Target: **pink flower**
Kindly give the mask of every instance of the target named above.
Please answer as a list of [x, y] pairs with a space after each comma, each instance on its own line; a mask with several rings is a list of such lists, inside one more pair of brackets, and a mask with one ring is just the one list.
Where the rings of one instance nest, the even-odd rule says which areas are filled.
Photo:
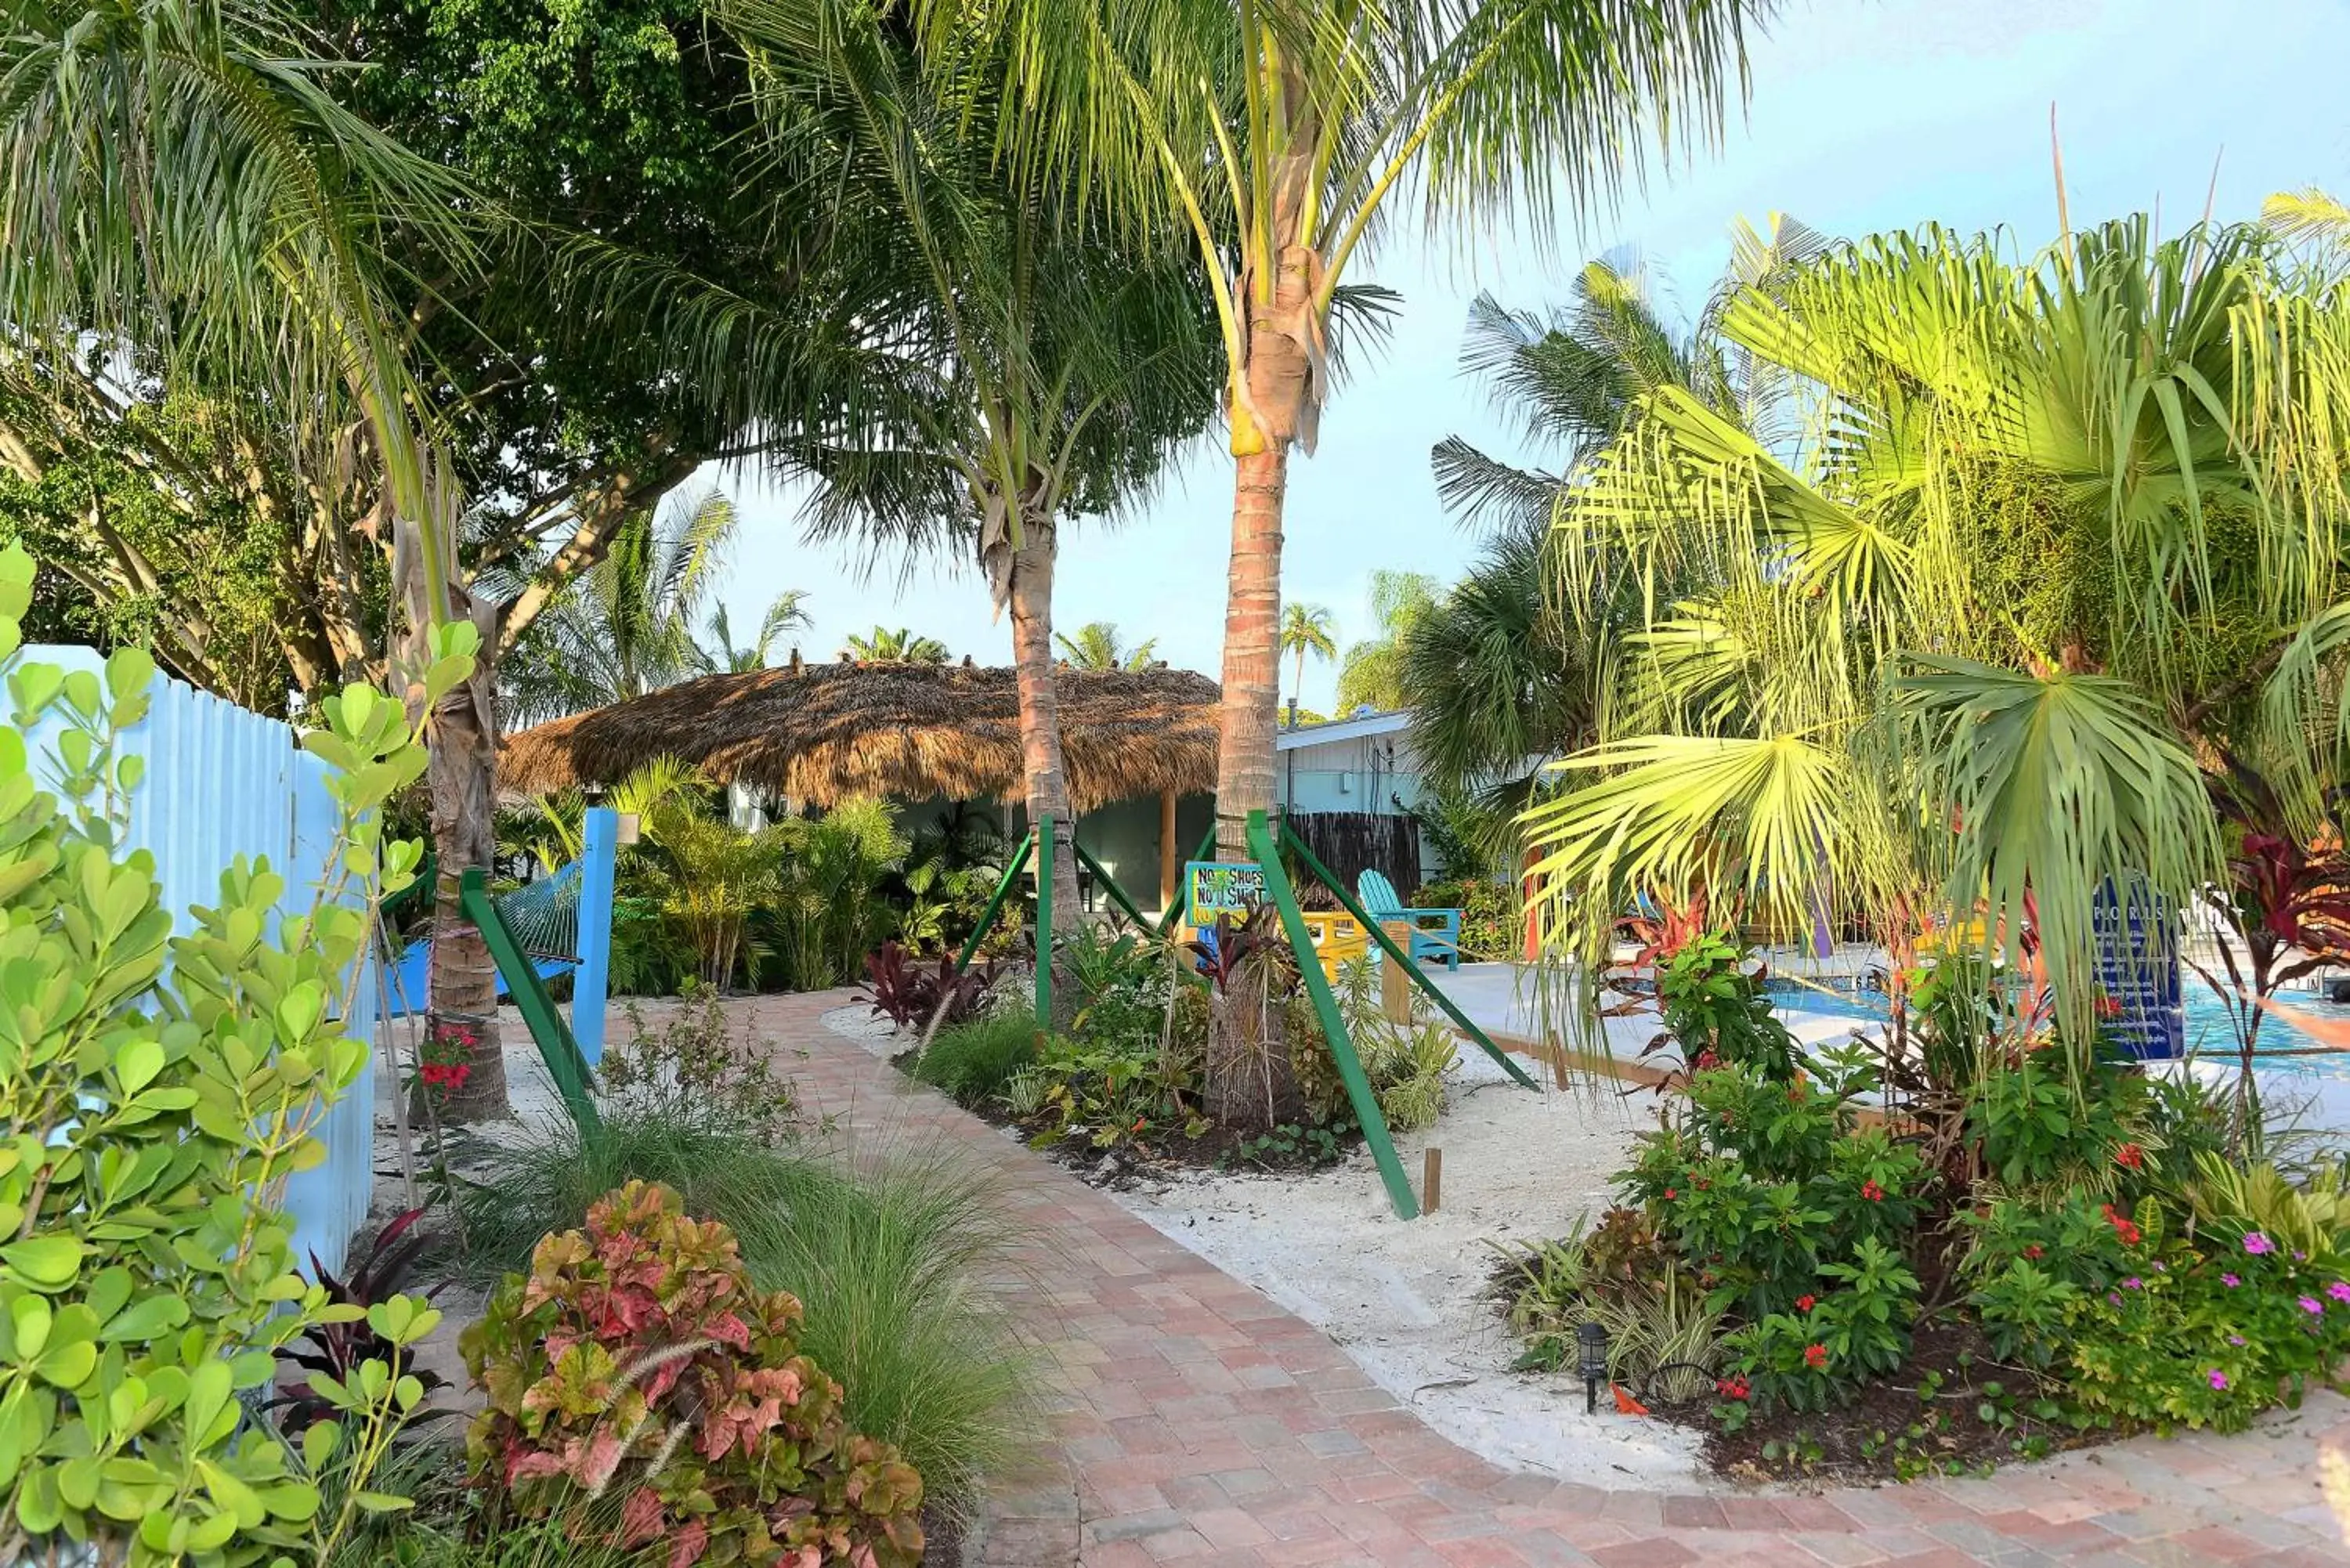
[[2241, 1347], [2246, 1345], [2246, 1341], [2243, 1336], [2232, 1334], [2227, 1336], [2228, 1341], [2231, 1345]]
[[2275, 1244], [2261, 1231], [2251, 1231], [2245, 1234], [2242, 1242], [2245, 1252], [2254, 1255], [2264, 1255], [2275, 1251]]
[[2220, 1278], [2224, 1286], [2230, 1289], [2237, 1288], [2241, 1283], [2240, 1277], [2232, 1273], [2223, 1272]]
[[2130, 1290], [2138, 1290], [2143, 1288], [2143, 1282], [2141, 1278], [2136, 1276], [2132, 1276], [2121, 1282], [2123, 1288]]
[[2298, 1298], [2298, 1303], [2304, 1311], [2314, 1314], [2322, 1314], [2324, 1309], [2323, 1303], [2315, 1298], [2305, 1295]]
[[2224, 1391], [2230, 1386], [2229, 1380], [2224, 1373], [2218, 1369], [2210, 1369], [2206, 1376], [2210, 1387], [2216, 1391]]
[[2326, 1294], [2334, 1300], [2350, 1303], [2350, 1282], [2337, 1281], [2327, 1287]]

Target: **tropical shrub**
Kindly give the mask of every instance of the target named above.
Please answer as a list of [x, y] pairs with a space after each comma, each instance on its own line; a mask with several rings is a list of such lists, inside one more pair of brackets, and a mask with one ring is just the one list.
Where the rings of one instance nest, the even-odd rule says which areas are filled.
[[467, 1455], [480, 1483], [500, 1490], [521, 1518], [557, 1515], [579, 1499], [619, 1498], [619, 1545], [665, 1542], [672, 1568], [703, 1562], [867, 1561], [881, 1568], [911, 1568], [921, 1558], [920, 1479], [887, 1443], [849, 1431], [841, 1415], [841, 1387], [799, 1349], [801, 1304], [787, 1293], [757, 1291], [745, 1272], [735, 1238], [724, 1225], [685, 1219], [676, 1193], [633, 1181], [590, 1208], [585, 1230], [548, 1236], [535, 1251], [530, 1277], [509, 1276], [461, 1341], [467, 1366], [487, 1400], [467, 1436]]
[[1656, 974], [1658, 1007], [1666, 1029], [1692, 1069], [1718, 1064], [1753, 1065], [1769, 1078], [1783, 1083], [1794, 1078], [1798, 1063], [1795, 1042], [1777, 1018], [1764, 988], [1762, 966], [1748, 967], [1748, 955], [1733, 942], [1718, 936], [1701, 934], [1682, 946]]
[[859, 995], [877, 1017], [887, 1017], [898, 1030], [923, 1030], [936, 1018], [941, 1027], [967, 1021], [980, 1013], [998, 981], [1001, 966], [995, 958], [983, 959], [958, 971], [952, 956], [942, 953], [928, 960], [893, 940], [883, 943], [865, 959], [866, 981]]
[[[34, 565], [14, 546], [0, 553], [0, 663], [6, 665], [12, 727], [0, 733], [0, 983], [8, 1044], [0, 1075], [0, 1214], [11, 1241], [0, 1247], [0, 1486], [6, 1493], [0, 1559], [80, 1554], [211, 1568], [332, 1552], [365, 1511], [402, 1506], [366, 1487], [401, 1419], [424, 1396], [404, 1361], [439, 1315], [411, 1298], [338, 1303], [295, 1272], [291, 1223], [278, 1206], [286, 1179], [325, 1158], [315, 1127], [364, 1067], [367, 1047], [342, 1029], [380, 888], [404, 887], [421, 857], [419, 845], [384, 839], [383, 807], [422, 772], [426, 758], [402, 703], [359, 685], [326, 698], [304, 747], [328, 763], [339, 820], [334, 857], [307, 910], [281, 915], [286, 878], [264, 860], [238, 859], [188, 936], [173, 938], [150, 851], [124, 849], [143, 763], [120, 753], [120, 732], [146, 715], [154, 664], [138, 649], [118, 650], [99, 673], [16, 662]], [[296, 1449], [245, 1419], [238, 1397], [270, 1385], [278, 1350], [328, 1324], [363, 1316], [387, 1352], [307, 1385], [332, 1417], [311, 1425]], [[436, 639], [437, 659], [417, 676], [421, 709], [473, 668], [469, 626]], [[38, 786], [26, 734], [46, 723], [55, 735]], [[321, 1481], [339, 1477], [337, 1506], [322, 1507]]]

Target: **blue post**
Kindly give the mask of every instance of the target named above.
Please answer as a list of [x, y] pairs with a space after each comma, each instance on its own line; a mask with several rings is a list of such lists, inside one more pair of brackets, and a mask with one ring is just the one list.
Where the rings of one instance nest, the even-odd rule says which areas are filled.
[[578, 965], [574, 977], [571, 1031], [583, 1056], [591, 1066], [600, 1064], [605, 1038], [608, 975], [611, 937], [619, 814], [610, 807], [593, 807], [585, 812], [577, 927]]

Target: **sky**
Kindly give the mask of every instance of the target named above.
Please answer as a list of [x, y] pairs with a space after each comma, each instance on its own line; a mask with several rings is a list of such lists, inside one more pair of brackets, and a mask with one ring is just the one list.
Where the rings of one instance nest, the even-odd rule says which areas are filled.
[[[1283, 597], [1329, 607], [1343, 645], [1376, 634], [1367, 597], [1371, 572], [1383, 566], [1458, 577], [1476, 547], [1440, 511], [1429, 464], [1429, 449], [1450, 433], [1511, 461], [1539, 462], [1457, 366], [1469, 304], [1482, 288], [1514, 308], [1549, 309], [1586, 258], [1638, 259], [1668, 306], [1694, 313], [1729, 257], [1731, 223], [1783, 212], [1828, 234], [1849, 237], [1938, 222], [1966, 233], [2002, 227], [2026, 254], [2055, 236], [2048, 112], [2056, 105], [2072, 223], [2157, 209], [2168, 233], [2211, 208], [2220, 220], [2252, 216], [2271, 192], [2314, 185], [2350, 194], [2350, 111], [2336, 108], [2340, 62], [2350, 56], [2350, 0], [1795, 0], [1750, 47], [1751, 98], [1713, 150], [1656, 174], [1608, 217], [1544, 234], [1501, 232], [1431, 254], [1409, 221], [1356, 276], [1401, 292], [1402, 311], [1386, 348], [1356, 363], [1325, 413], [1317, 452], [1291, 461]], [[1064, 531], [1055, 587], [1055, 625], [1112, 620], [1128, 640], [1155, 637], [1159, 658], [1215, 675], [1220, 657], [1232, 472], [1221, 426], [1206, 434], [1136, 516], [1113, 529], [1087, 522]], [[810, 659], [834, 657], [847, 634], [879, 624], [911, 627], [987, 665], [1011, 661], [1009, 621], [993, 621], [983, 581], [965, 561], [868, 562], [846, 545], [801, 541], [797, 494], [753, 472], [712, 475], [736, 495], [743, 524], [722, 593], [739, 628], [785, 588], [806, 590], [814, 627], [793, 637]], [[1301, 701], [1325, 712], [1333, 706], [1336, 663], [1306, 665]]]

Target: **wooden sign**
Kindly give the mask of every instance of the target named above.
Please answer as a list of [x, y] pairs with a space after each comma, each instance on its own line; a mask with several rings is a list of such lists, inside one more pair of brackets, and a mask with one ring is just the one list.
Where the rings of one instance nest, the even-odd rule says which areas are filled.
[[1211, 925], [1219, 915], [1242, 916], [1253, 906], [1264, 902], [1268, 897], [1263, 866], [1250, 862], [1191, 861], [1185, 866], [1190, 918], [1194, 925]]

